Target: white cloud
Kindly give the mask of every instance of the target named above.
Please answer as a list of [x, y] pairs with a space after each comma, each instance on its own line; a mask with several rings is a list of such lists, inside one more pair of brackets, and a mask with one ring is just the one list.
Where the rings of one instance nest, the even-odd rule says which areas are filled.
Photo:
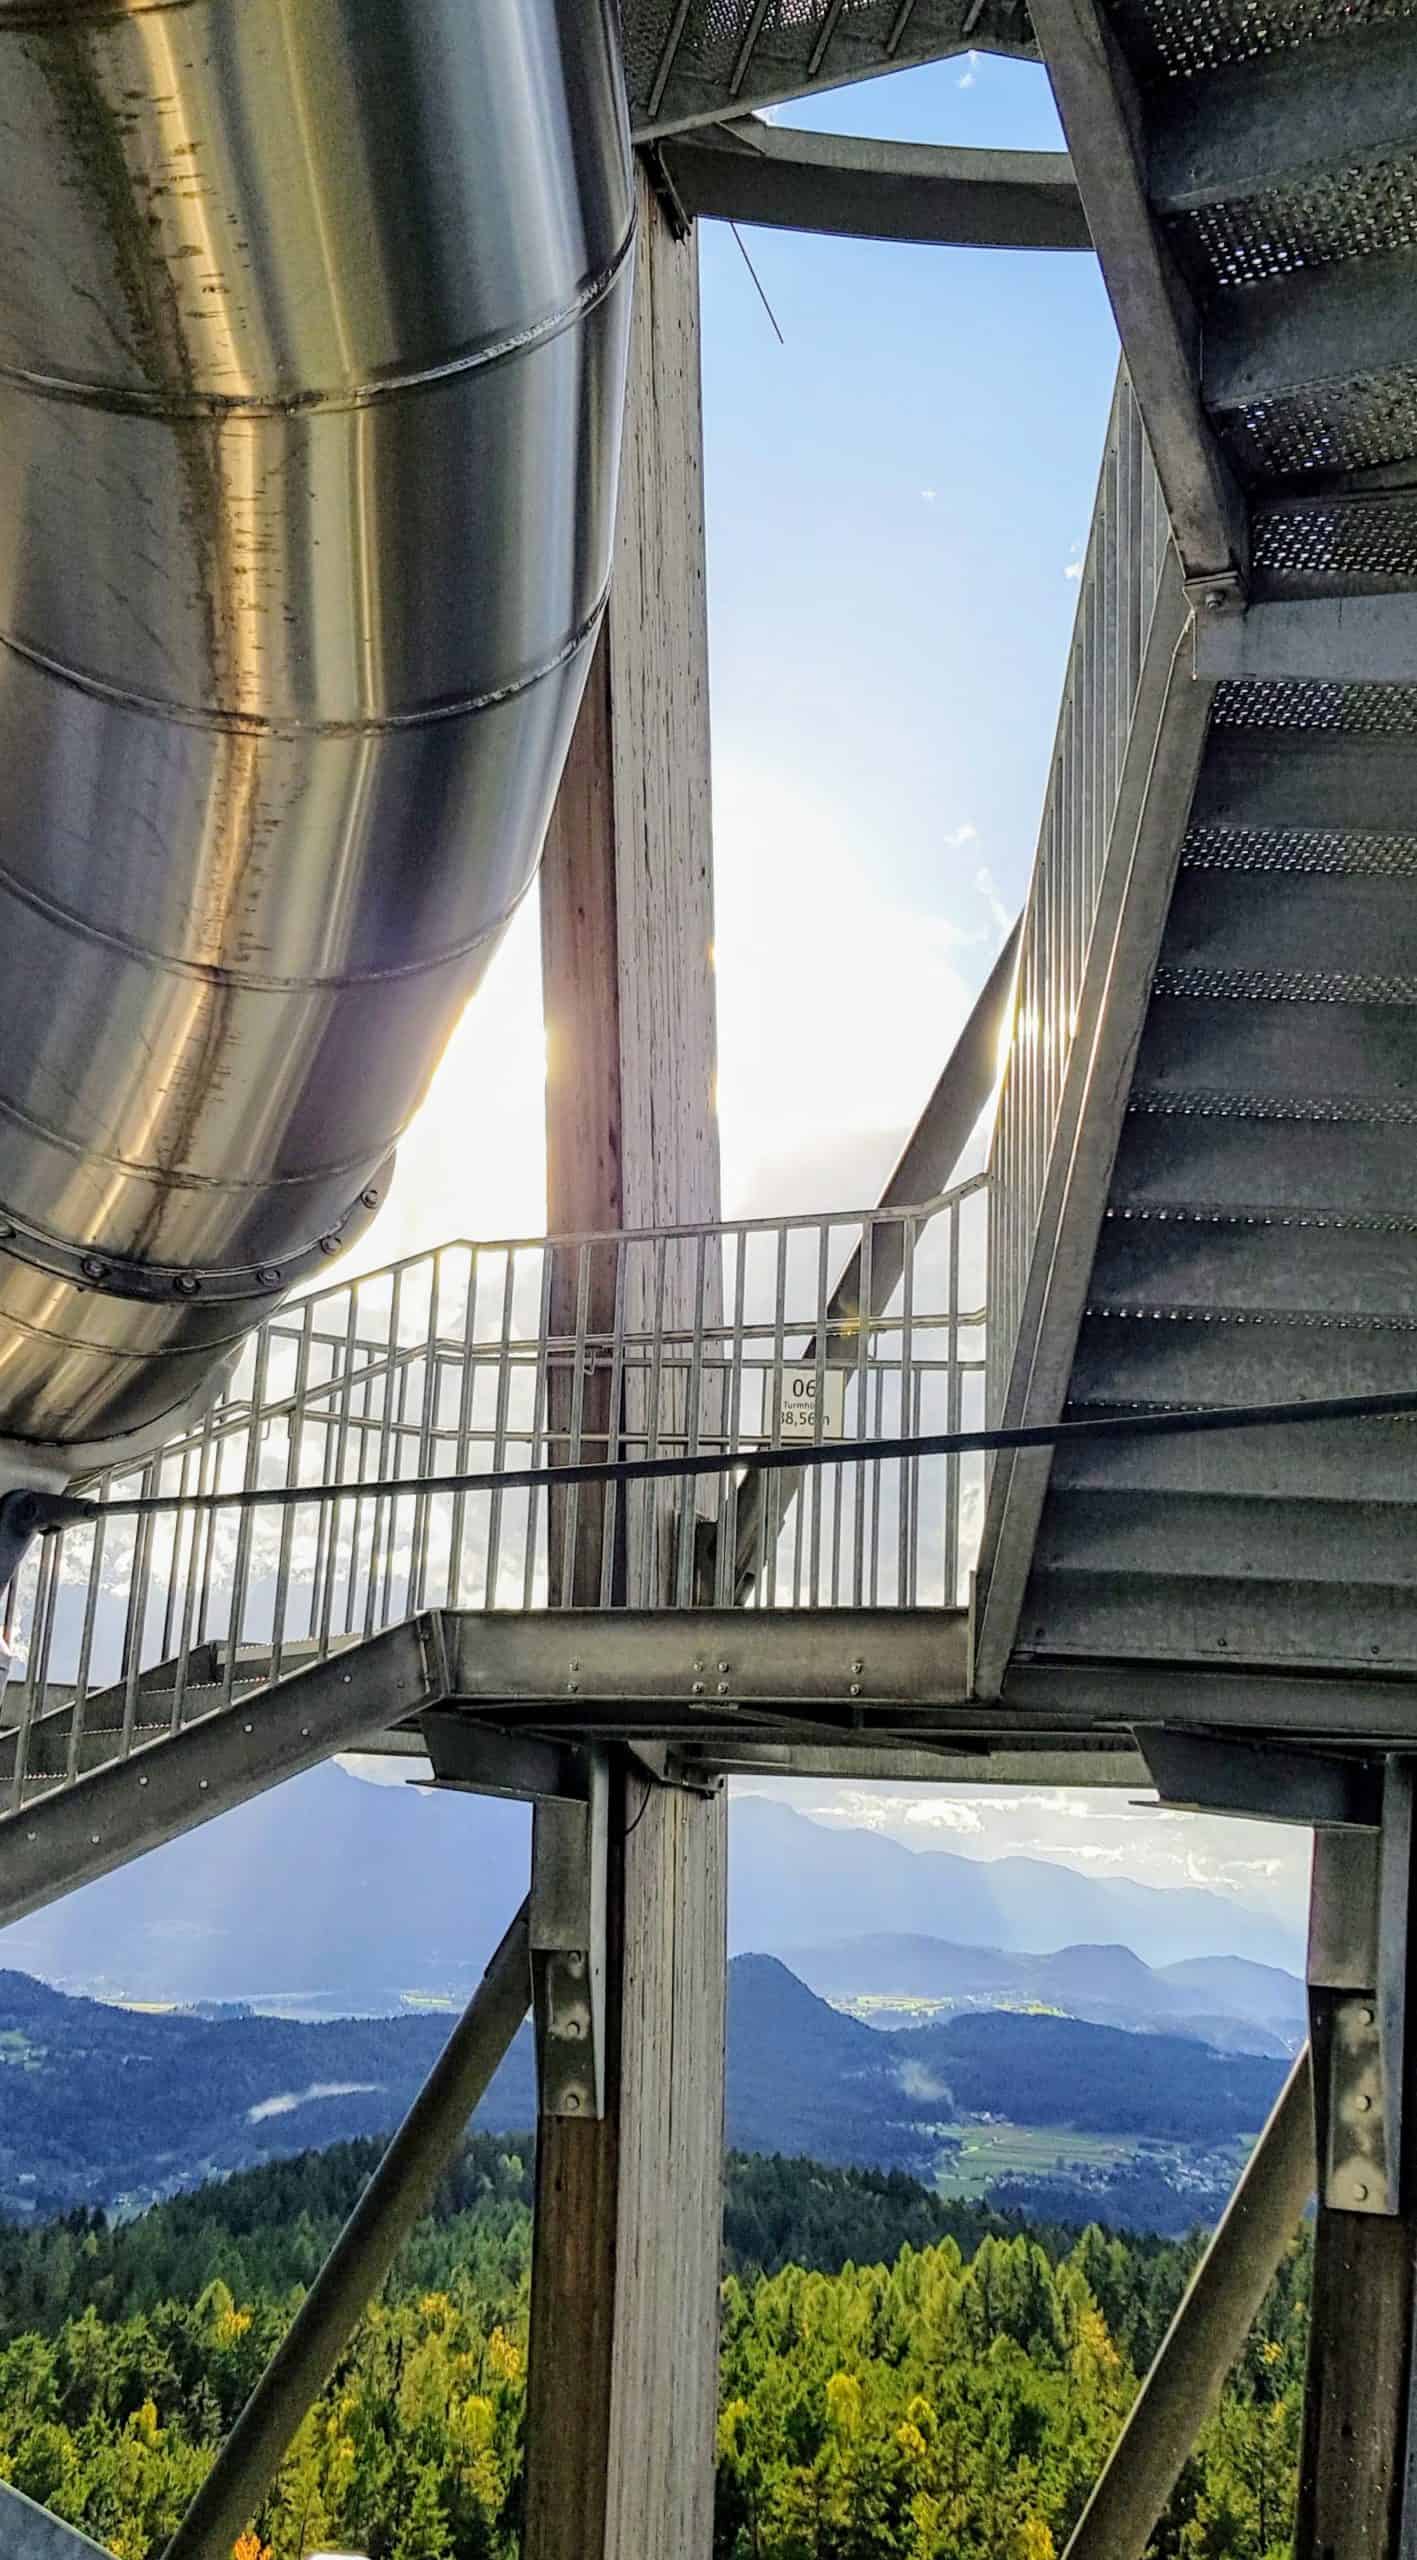
[[920, 494], [923, 501], [932, 504], [936, 502], [938, 495], [938, 489], [928, 486], [921, 489]]
[[957, 84], [960, 89], [967, 90], [976, 85], [978, 68], [980, 57], [976, 51], [971, 50], [968, 54], [966, 68], [959, 78]]
[[769, 1793], [835, 1829], [862, 1827], [918, 1852], [959, 1842], [971, 1857], [1028, 1856], [1087, 1872], [1166, 1888], [1201, 1887], [1300, 1933], [1304, 1925], [1310, 1858], [1308, 1831], [1177, 1812], [1120, 1789], [934, 1787], [906, 1791], [886, 1784], [846, 1786], [829, 1782], [757, 1781], [754, 1791]]
[[956, 850], [978, 841], [978, 829], [973, 823], [966, 821], [945, 836], [944, 843], [947, 849]]
[[374, 2083], [316, 2083], [300, 2092], [282, 2093], [250, 2107], [247, 2111], [247, 2122], [254, 2124], [291, 2113], [307, 2103], [352, 2095], [376, 2093], [382, 2085]]

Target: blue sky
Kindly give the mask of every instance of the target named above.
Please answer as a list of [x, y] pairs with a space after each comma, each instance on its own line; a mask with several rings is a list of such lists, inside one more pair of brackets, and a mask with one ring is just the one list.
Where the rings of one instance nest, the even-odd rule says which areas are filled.
[[[953, 251], [746, 231], [743, 237], [786, 342], [779, 346], [730, 230], [701, 227], [722, 1148], [728, 1212], [859, 1206], [873, 1200], [1026, 891], [1117, 357], [1111, 315], [1091, 256]], [[544, 1223], [543, 1056], [534, 899], [451, 1045], [422, 1117], [404, 1145], [394, 1196], [362, 1249], [368, 1265], [454, 1234], [538, 1233]], [[1155, 1882], [1203, 1882], [1298, 1913], [1307, 1866], [1306, 1834], [1134, 1812], [1123, 1797], [815, 1787], [798, 1800], [832, 1821], [866, 1821], [918, 1846], [949, 1841], [982, 1856], [1020, 1848]], [[866, 84], [781, 112], [777, 119], [910, 139], [1055, 149], [1061, 142], [1044, 74], [1030, 67], [977, 56]]]

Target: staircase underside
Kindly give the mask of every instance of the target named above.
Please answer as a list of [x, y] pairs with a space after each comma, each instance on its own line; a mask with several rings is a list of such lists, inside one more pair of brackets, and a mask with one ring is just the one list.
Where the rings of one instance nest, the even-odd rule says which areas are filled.
[[[1220, 682], [1124, 1109], [1067, 1395], [1069, 1415], [1412, 1390], [1417, 1380], [1417, 686], [1328, 666], [1316, 635], [1302, 676]], [[1333, 0], [1120, 0], [1110, 18], [1141, 101], [1156, 233], [1195, 302], [1200, 412], [1246, 496], [1251, 526], [1251, 601], [1310, 602], [1417, 590], [1417, 21], [1408, 0], [1352, 8]], [[1377, 1421], [1061, 1451], [1053, 1463], [1005, 1695], [1020, 1695], [1047, 1665], [1178, 1666], [1407, 1679], [1417, 1668], [1417, 1425]]]
[[893, 0], [625, 0], [624, 25], [632, 126], [638, 140], [682, 130], [970, 48], [1037, 58], [1024, 0]]

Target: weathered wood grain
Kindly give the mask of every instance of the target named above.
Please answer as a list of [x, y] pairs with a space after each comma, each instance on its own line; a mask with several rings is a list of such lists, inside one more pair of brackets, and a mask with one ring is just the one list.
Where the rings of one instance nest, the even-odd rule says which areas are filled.
[[[615, 575], [608, 614], [544, 856], [540, 902], [548, 1045], [548, 1222], [557, 1233], [712, 1219], [719, 1209], [707, 672], [696, 249], [676, 243], [643, 183], [636, 314]], [[726, 1834], [723, 1800], [648, 1785], [625, 1764], [619, 1769], [611, 1883], [610, 2100], [603, 2124], [542, 2123], [539, 2147], [529, 2383], [526, 2560], [707, 2560], [711, 2531], [722, 2156]], [[583, 1496], [569, 1576], [576, 1596], [594, 1601], [600, 1549], [600, 1504]], [[661, 1579], [644, 1505], [629, 1509], [625, 1585], [632, 1597]], [[666, 1316], [687, 1315], [694, 1257], [676, 1250], [666, 1268]], [[591, 1326], [609, 1325], [609, 1257], [591, 1265]], [[628, 1322], [644, 1322], [648, 1263], [639, 1265]], [[566, 1578], [554, 1558], [553, 1601]]]

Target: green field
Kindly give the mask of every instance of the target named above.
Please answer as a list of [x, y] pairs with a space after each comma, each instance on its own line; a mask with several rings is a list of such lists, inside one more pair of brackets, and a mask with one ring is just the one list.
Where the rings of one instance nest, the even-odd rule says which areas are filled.
[[1002, 2120], [941, 2126], [940, 2131], [958, 2141], [962, 2148], [941, 2153], [936, 2164], [935, 2186], [941, 2197], [979, 2197], [1000, 2180], [1015, 2175], [1036, 2177], [1076, 2170], [1081, 2167], [1107, 2169], [1136, 2155], [1136, 2136], [1080, 2133], [1058, 2128], [1023, 2127]]

